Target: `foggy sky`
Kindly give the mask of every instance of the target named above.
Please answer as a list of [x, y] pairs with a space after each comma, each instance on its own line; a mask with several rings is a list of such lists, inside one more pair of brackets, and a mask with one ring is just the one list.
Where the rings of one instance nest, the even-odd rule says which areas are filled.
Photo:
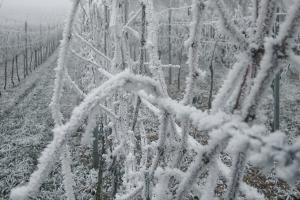
[[49, 22], [52, 23], [59, 23], [63, 22], [64, 18], [68, 11], [70, 4], [71, 0], [3, 0], [2, 8], [1, 6], [0, 11], [0, 17], [4, 18], [20, 20], [26, 20], [31, 23], [40, 24], [38, 23], [44, 24]]

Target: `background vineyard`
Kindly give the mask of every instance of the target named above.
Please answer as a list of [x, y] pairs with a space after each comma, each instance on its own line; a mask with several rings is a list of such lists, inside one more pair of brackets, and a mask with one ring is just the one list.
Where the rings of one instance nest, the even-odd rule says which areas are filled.
[[31, 25], [28, 21], [21, 22], [10, 19], [1, 19], [0, 24], [0, 85], [1, 89], [0, 91], [15, 87], [33, 71], [40, 65], [55, 51], [59, 44], [59, 40], [61, 39], [61, 25]]

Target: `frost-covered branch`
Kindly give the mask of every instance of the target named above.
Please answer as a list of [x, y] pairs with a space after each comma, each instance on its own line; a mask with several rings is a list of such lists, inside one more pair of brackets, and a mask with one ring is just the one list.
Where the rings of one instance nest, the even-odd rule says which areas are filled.
[[66, 69], [66, 71], [65, 78], [70, 87], [73, 89], [80, 98], [84, 98], [86, 95], [79, 87], [72, 79], [67, 71]]
[[73, 6], [68, 18], [67, 23], [65, 27], [63, 35], [63, 39], [61, 42], [58, 63], [56, 70], [57, 71], [56, 76], [54, 87], [54, 92], [50, 106], [52, 110], [52, 116], [55, 121], [56, 125], [61, 125], [62, 119], [62, 115], [59, 109], [60, 109], [60, 104], [59, 102], [61, 97], [63, 86], [63, 77], [65, 72], [65, 68], [67, 63], [67, 54], [70, 47], [71, 37], [71, 35], [75, 18], [79, 5], [80, 0], [76, 0], [73, 2]]
[[193, 185], [199, 174], [203, 169], [211, 164], [212, 159], [224, 149], [227, 145], [228, 141], [230, 138], [230, 136], [220, 130], [215, 132], [220, 132], [213, 136], [217, 137], [210, 141], [214, 142], [211, 144], [205, 149], [201, 152], [199, 152], [196, 159], [190, 166], [186, 172], [182, 181], [179, 185], [178, 188], [176, 199], [179, 200], [183, 199], [185, 194], [187, 193], [189, 188]]
[[91, 64], [96, 67], [97, 67], [97, 70], [106, 77], [109, 78], [111, 78], [113, 75], [104, 69], [103, 68], [103, 67], [90, 59], [88, 59], [80, 55], [73, 50], [71, 50], [71, 53], [81, 60]]
[[181, 66], [180, 65], [176, 65], [169, 64], [165, 65], [161, 65], [161, 67], [166, 68], [181, 68]]
[[273, 24], [273, 19], [275, 8], [275, 1], [273, 0], [264, 0], [266, 1], [261, 1], [260, 6], [257, 22], [257, 25], [255, 39], [255, 43], [260, 44], [258, 45], [263, 45], [264, 39], [267, 36], [271, 29]]
[[140, 34], [137, 32], [139, 31], [137, 31], [132, 28], [128, 26], [124, 26], [123, 29], [128, 31], [130, 33], [138, 40], [142, 39], [141, 38]]
[[195, 81], [196, 79], [199, 75], [197, 71], [198, 54], [198, 50], [197, 48], [198, 46], [197, 35], [199, 32], [200, 28], [199, 26], [201, 21], [201, 17], [202, 17], [204, 13], [205, 5], [202, 1], [195, 0], [193, 1], [192, 12], [193, 18], [191, 24], [190, 32], [190, 36], [188, 40], [184, 43], [189, 49], [188, 60], [189, 70], [189, 74], [186, 81], [186, 87], [185, 94], [183, 100], [183, 104], [186, 105], [191, 104], [193, 96], [193, 90], [195, 85]]
[[[201, 20], [204, 14], [205, 5], [202, 1], [194, 0], [192, 7], [192, 20], [190, 30], [190, 37], [185, 43], [186, 46], [189, 47], [188, 59], [189, 73], [186, 79], [186, 87], [182, 103], [185, 105], [191, 105], [194, 94], [193, 95], [195, 84], [196, 84], [196, 80], [200, 75], [197, 68], [198, 56], [198, 43], [197, 36], [200, 30], [200, 26]], [[189, 122], [184, 119], [182, 127], [182, 136], [180, 145], [177, 157], [174, 164], [177, 167], [179, 167], [186, 150], [187, 145], [187, 141], [189, 129]]]
[[181, 7], [173, 7], [164, 9], [158, 13], [156, 14], [163, 15], [165, 13], [171, 11], [169, 10], [175, 11], [180, 10], [189, 9], [192, 7], [190, 6], [185, 6]]
[[83, 37], [76, 33], [76, 34], [73, 35], [80, 40], [82, 42], [92, 49], [92, 50], [103, 58], [110, 63], [112, 63], [112, 60], [104, 54], [101, 52], [96, 48], [89, 42], [83, 38]]
[[73, 177], [73, 175], [71, 169], [71, 156], [70, 154], [68, 145], [65, 145], [62, 150], [61, 160], [62, 166], [62, 173], [64, 177], [63, 180], [64, 188], [65, 186], [67, 200], [75, 200], [75, 196], [74, 193], [73, 188], [75, 185], [75, 183], [72, 177]]
[[124, 26], [125, 27], [127, 27], [140, 15], [142, 11], [142, 9], [139, 9], [128, 21]]
[[241, 33], [233, 23], [232, 24], [231, 18], [228, 13], [228, 12], [226, 11], [230, 9], [227, 9], [223, 1], [224, 0], [212, 0], [212, 4], [216, 9], [218, 12], [220, 16], [220, 21], [222, 29], [235, 41], [243, 48], [246, 49], [248, 45], [248, 43], [244, 36]]
[[256, 23], [257, 17], [258, 19], [259, 11], [259, 0], [252, 0], [252, 7], [253, 5], [252, 9], [253, 15], [253, 20], [252, 18], [253, 23]]
[[232, 171], [228, 185], [228, 188], [226, 196], [227, 196], [227, 199], [235, 199], [237, 198], [239, 194], [240, 184], [242, 180], [247, 159], [247, 153], [249, 146], [248, 141], [242, 138], [236, 137], [238, 138], [233, 139], [234, 142], [238, 140], [239, 144], [237, 145], [232, 145], [233, 149], [234, 148], [233, 152], [230, 153], [233, 157]]
[[237, 55], [238, 60], [234, 65], [232, 69], [229, 72], [223, 84], [219, 90], [212, 104], [212, 113], [214, 113], [220, 111], [231, 113], [236, 109], [239, 103], [240, 98], [242, 94], [243, 90], [245, 90], [244, 86], [247, 81], [248, 76], [249, 74], [250, 68], [249, 64], [251, 61], [246, 53], [244, 53], [238, 56]]
[[297, 0], [293, 6], [289, 10], [288, 14], [284, 23], [280, 26], [280, 30], [277, 39], [270, 38], [266, 41], [265, 46], [265, 53], [263, 58], [260, 64], [261, 68], [257, 76], [254, 81], [254, 84], [249, 95], [245, 101], [242, 108], [243, 116], [246, 120], [250, 117], [254, 115], [257, 106], [260, 102], [265, 92], [270, 85], [275, 75], [281, 70], [282, 66], [279, 59], [281, 57], [285, 57], [288, 50], [289, 41], [293, 36], [298, 28], [298, 26], [300, 19], [300, 1]]
[[[61, 42], [58, 64], [56, 70], [56, 77], [54, 85], [54, 91], [52, 99], [50, 105], [52, 113], [52, 117], [54, 120], [56, 128], [62, 124], [63, 117], [60, 109], [60, 101], [63, 89], [64, 81], [63, 77], [67, 71], [66, 64], [67, 66], [67, 55], [70, 47], [71, 39], [71, 35], [76, 14], [79, 6], [80, 0], [75, 0], [74, 2], [68, 18], [65, 27], [63, 35], [63, 39]], [[11, 199], [26, 199], [30, 196], [35, 194], [38, 190], [41, 184], [40, 177], [37, 176], [44, 176], [43, 171], [41, 171], [31, 176], [30, 182], [28, 187], [23, 187], [17, 188], [11, 192]], [[68, 199], [72, 200], [75, 199], [74, 192], [72, 186], [75, 184], [72, 184], [71, 169], [69, 155], [69, 151], [65, 145], [64, 152], [61, 156], [62, 166], [62, 171], [64, 175], [64, 185]], [[40, 167], [42, 168], [47, 172], [52, 165], [52, 163], [48, 166], [43, 164], [41, 160]], [[49, 153], [53, 156], [58, 156], [54, 148], [49, 146]]]

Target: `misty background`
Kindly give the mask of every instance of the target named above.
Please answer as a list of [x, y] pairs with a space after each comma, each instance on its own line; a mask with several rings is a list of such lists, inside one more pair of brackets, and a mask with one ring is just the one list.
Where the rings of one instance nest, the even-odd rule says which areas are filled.
[[64, 22], [65, 17], [68, 12], [68, 9], [71, 3], [71, 0], [0, 0], [0, 2], [2, 5], [0, 9], [0, 16], [1, 20], [5, 20], [10, 21], [14, 20], [22, 22], [26, 20], [32, 24], [46, 24], [51, 23], [60, 24]]

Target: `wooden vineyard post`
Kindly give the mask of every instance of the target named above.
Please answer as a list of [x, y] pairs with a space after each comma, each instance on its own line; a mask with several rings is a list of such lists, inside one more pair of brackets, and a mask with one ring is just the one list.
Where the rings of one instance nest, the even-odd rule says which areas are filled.
[[4, 90], [6, 90], [7, 86], [7, 60], [5, 60], [4, 63]]
[[43, 56], [42, 51], [43, 53], [42, 48], [42, 25], [40, 25], [40, 45], [39, 49], [40, 53], [39, 51], [40, 55], [40, 60], [39, 64], [40, 66], [43, 62]]
[[108, 16], [108, 7], [109, 6], [105, 5], [105, 12], [104, 10], [105, 14], [105, 25], [104, 40], [104, 54], [107, 55], [107, 41], [108, 33], [109, 23], [108, 19], [109, 21]]
[[[172, 4], [172, 0], [169, 0], [169, 4], [168, 21], [168, 61], [171, 66], [172, 62], [172, 45], [171, 41], [172, 42], [171, 38], [172, 30], [172, 24], [171, 26], [172, 20], [172, 10], [171, 8]], [[169, 83], [171, 86], [172, 82], [172, 67], [169, 67]]]
[[24, 63], [24, 71], [25, 69], [24, 74], [24, 79], [28, 74], [28, 24], [26, 20], [25, 22], [25, 48]]
[[[280, 82], [281, 72], [277, 73], [273, 82], [273, 89], [274, 107], [274, 112], [273, 127], [273, 131], [275, 131], [279, 130], [280, 126]], [[275, 35], [278, 35], [279, 30], [280, 16], [278, 15], [276, 16], [275, 29]], [[281, 13], [280, 12], [280, 10], [278, 7], [277, 9], [277, 14]]]
[[37, 55], [37, 51], [35, 48], [34, 53], [34, 58], [35, 62], [34, 60], [35, 63], [34, 68], [36, 69], [38, 65]]
[[178, 81], [177, 85], [178, 83], [177, 87], [178, 91], [180, 91], [181, 85], [181, 79], [180, 81], [181, 75], [181, 71], [183, 59], [183, 46], [180, 51], [179, 59], [179, 63], [180, 67], [178, 71], [178, 76], [177, 83]]
[[11, 68], [12, 66], [11, 73], [11, 82], [14, 88], [15, 85], [14, 80], [14, 56], [11, 62]]
[[33, 53], [31, 49], [30, 54], [30, 59], [29, 68], [31, 74], [32, 72], [32, 67]]
[[19, 73], [18, 64], [18, 54], [17, 56], [16, 54], [15, 59], [16, 73], [18, 81], [19, 83], [20, 81]]
[[214, 70], [213, 63], [215, 55], [215, 51], [217, 46], [217, 42], [216, 40], [214, 47], [211, 58], [209, 66], [210, 74], [210, 88], [209, 92], [208, 105], [208, 109], [211, 109], [212, 107], [213, 92], [214, 88]]

